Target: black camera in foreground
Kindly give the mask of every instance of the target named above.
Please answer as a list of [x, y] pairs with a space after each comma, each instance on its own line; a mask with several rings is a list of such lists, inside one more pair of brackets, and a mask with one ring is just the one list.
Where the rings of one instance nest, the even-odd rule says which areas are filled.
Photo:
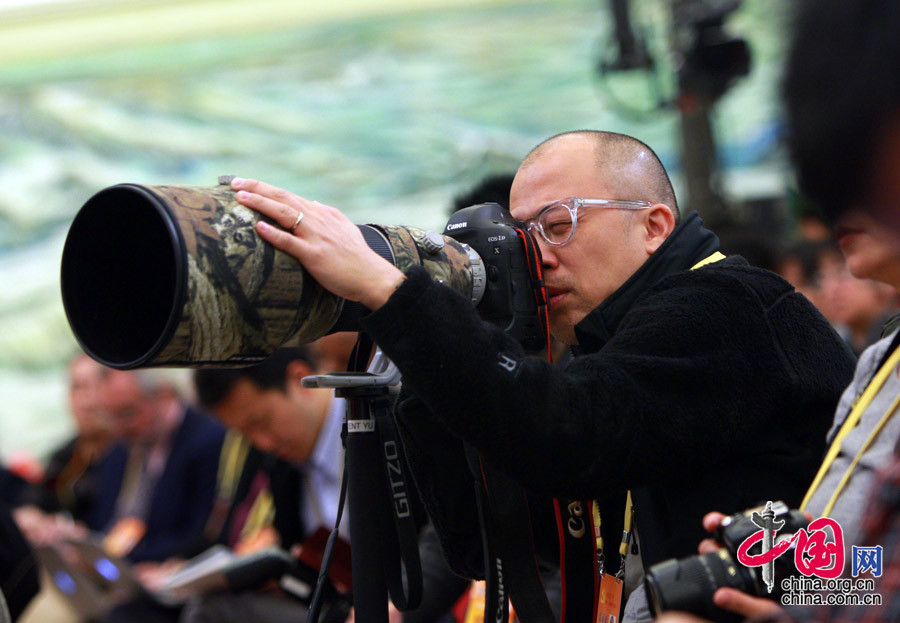
[[[666, 610], [686, 611], [713, 621], [742, 621], [744, 617], [717, 607], [713, 602], [713, 595], [718, 588], [731, 587], [752, 595], [778, 600], [782, 594], [781, 580], [797, 573], [792, 556], [785, 554], [774, 560], [774, 572], [773, 591], [769, 593], [763, 577], [763, 567], [747, 567], [737, 560], [737, 549], [747, 538], [762, 529], [751, 517], [764, 511], [761, 507], [735, 514], [724, 519], [716, 533], [716, 539], [723, 547], [715, 552], [693, 556], [679, 560], [671, 559], [652, 566], [646, 573], [645, 584], [649, 603], [654, 616]], [[797, 531], [808, 527], [810, 521], [799, 511], [790, 509], [782, 501], [771, 504], [773, 522], [784, 522], [776, 537], [776, 542], [792, 537]], [[762, 552], [762, 541], [752, 546], [747, 553], [757, 555]]]
[[[77, 214], [69, 230], [63, 252], [61, 272], [62, 299], [71, 328], [84, 351], [105, 365], [121, 369], [154, 366], [237, 366], [257, 363], [281, 346], [305, 344], [332, 332], [356, 330], [364, 308], [330, 293], [313, 280], [297, 260], [265, 243], [254, 230], [261, 216], [236, 201], [227, 176], [216, 187], [120, 185], [105, 188], [89, 199]], [[530, 351], [537, 351], [546, 340], [540, 319], [520, 225], [498, 204], [480, 204], [455, 213], [442, 235], [406, 226], [384, 225], [358, 225], [369, 247], [404, 271], [420, 264], [436, 279], [470, 298], [483, 318], [502, 327]]]

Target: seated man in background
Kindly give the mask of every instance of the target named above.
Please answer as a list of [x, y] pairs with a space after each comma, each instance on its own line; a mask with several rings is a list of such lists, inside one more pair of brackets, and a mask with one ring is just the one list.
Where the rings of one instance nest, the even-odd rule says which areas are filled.
[[[335, 398], [332, 390], [302, 387], [301, 378], [321, 372], [319, 359], [329, 367], [338, 366], [337, 371], [345, 368], [353, 342], [342, 336], [329, 336], [324, 343], [309, 347], [280, 349], [260, 364], [244, 368], [196, 371], [194, 378], [199, 402], [231, 429], [239, 431], [262, 453], [277, 456], [280, 460], [265, 472], [266, 485], [272, 487], [278, 543], [286, 549], [301, 543], [322, 528], [331, 529], [336, 519], [343, 463], [340, 434], [346, 408], [344, 400]], [[212, 594], [188, 605], [182, 616], [183, 622], [230, 621], [270, 621], [301, 620], [307, 609], [301, 601], [277, 591], [254, 590]], [[346, 514], [342, 526], [342, 534], [346, 537]]]
[[131, 371], [109, 370], [104, 376], [101, 386], [101, 404], [114, 420], [120, 440], [100, 463], [97, 470], [98, 500], [87, 519], [88, 528], [106, 534], [105, 544], [111, 554], [126, 557], [134, 562], [163, 560], [181, 553], [200, 535], [210, 513], [215, 492], [218, 461], [224, 435], [224, 428], [205, 414], [187, 405], [181, 398], [175, 370], [145, 370]]
[[295, 466], [272, 455], [264, 453], [252, 446], [244, 435], [233, 429], [228, 429], [221, 452], [217, 484], [217, 493], [212, 512], [200, 538], [179, 557], [174, 557], [156, 565], [143, 562], [139, 579], [148, 592], [113, 608], [104, 619], [105, 623], [176, 623], [181, 617], [184, 610], [183, 605], [162, 602], [152, 595], [175, 573], [181, 569], [186, 559], [201, 554], [214, 545], [224, 545], [237, 554], [248, 554], [274, 544], [301, 542], [303, 534], [299, 513], [300, 474]]
[[86, 533], [83, 524], [92, 510], [98, 495], [96, 477], [98, 464], [112, 445], [114, 436], [111, 420], [101, 408], [99, 393], [104, 367], [83, 353], [78, 353], [68, 365], [69, 387], [69, 404], [76, 428], [76, 435], [50, 455], [42, 482], [28, 490], [23, 496], [23, 505], [16, 509], [16, 519], [33, 544], [49, 543], [68, 536], [82, 536]]

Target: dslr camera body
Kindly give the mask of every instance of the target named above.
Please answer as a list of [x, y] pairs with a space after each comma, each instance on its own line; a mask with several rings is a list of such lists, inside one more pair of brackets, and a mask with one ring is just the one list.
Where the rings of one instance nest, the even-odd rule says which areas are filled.
[[[524, 240], [519, 237], [518, 229], [527, 237], [524, 226], [513, 218], [507, 210], [495, 203], [484, 203], [464, 208], [454, 213], [446, 225], [443, 233], [475, 251], [483, 264], [484, 270], [483, 282], [485, 286], [476, 307], [481, 318], [503, 328], [507, 334], [514, 338], [528, 351], [533, 352], [545, 347], [547, 337], [542, 329], [535, 292], [542, 293], [541, 284], [532, 278], [528, 265], [529, 259]], [[537, 245], [532, 245], [537, 255], [533, 260], [540, 266], [540, 258]], [[473, 279], [478, 280], [477, 274]]]
[[[768, 592], [762, 577], [762, 567], [748, 567], [738, 562], [737, 549], [747, 538], [761, 530], [760, 526], [751, 520], [753, 514], [764, 510], [760, 507], [743, 511], [725, 518], [717, 530], [715, 539], [723, 547], [715, 552], [688, 557], [680, 560], [672, 559], [653, 565], [646, 573], [645, 584], [649, 603], [654, 616], [666, 610], [681, 610], [714, 621], [742, 621], [744, 617], [717, 607], [713, 602], [713, 595], [718, 588], [731, 587], [751, 595], [778, 600], [782, 594], [781, 580], [797, 573], [792, 556], [783, 555], [773, 561], [775, 581], [772, 594]], [[809, 526], [809, 520], [798, 510], [791, 510], [782, 500], [772, 504], [775, 522], [785, 521], [776, 537], [776, 542], [791, 538], [796, 532]], [[762, 543], [756, 543], [748, 552], [755, 555], [761, 553]]]

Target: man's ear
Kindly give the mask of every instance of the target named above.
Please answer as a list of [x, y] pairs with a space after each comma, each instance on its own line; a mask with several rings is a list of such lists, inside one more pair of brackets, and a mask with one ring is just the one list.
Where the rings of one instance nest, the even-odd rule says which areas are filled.
[[303, 390], [301, 382], [303, 377], [314, 375], [316, 373], [309, 364], [302, 360], [297, 359], [290, 362], [287, 366], [285, 372], [285, 387], [288, 392], [298, 391], [299, 392]]
[[664, 204], [655, 204], [646, 210], [646, 216], [644, 220], [646, 231], [646, 247], [648, 254], [653, 254], [663, 243], [669, 236], [675, 228], [675, 220], [673, 212], [671, 208]]

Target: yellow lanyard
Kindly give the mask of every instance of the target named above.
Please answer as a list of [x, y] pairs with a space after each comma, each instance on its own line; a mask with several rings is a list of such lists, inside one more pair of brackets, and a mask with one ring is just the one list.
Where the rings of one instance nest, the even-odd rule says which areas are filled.
[[[804, 511], [813, 495], [821, 484], [826, 474], [840, 452], [840, 447], [843, 441], [858, 424], [864, 411], [868, 408], [889, 377], [900, 363], [900, 348], [897, 348], [879, 370], [867, 386], [854, 405], [850, 413], [833, 441], [817, 474], [799, 509]], [[900, 395], [898, 395], [884, 414], [852, 461], [823, 511], [820, 515], [827, 516], [831, 511], [836, 501], [862, 456], [890, 418], [900, 403]]]
[[244, 436], [233, 429], [229, 429], [226, 433], [220, 456], [217, 479], [218, 498], [228, 502], [233, 500], [237, 488], [239, 484], [245, 462], [250, 449], [250, 443]]
[[[623, 536], [619, 547], [619, 551], [621, 558], [621, 565], [619, 571], [615, 575], [620, 578], [624, 573], [625, 560], [628, 550], [632, 528], [633, 520], [633, 505], [630, 489], [627, 494], [624, 522]], [[601, 532], [601, 518], [598, 502], [595, 500], [592, 505], [592, 512], [594, 527], [594, 534], [598, 556], [602, 558], [603, 546], [603, 540]], [[602, 568], [599, 572], [603, 572]]]

